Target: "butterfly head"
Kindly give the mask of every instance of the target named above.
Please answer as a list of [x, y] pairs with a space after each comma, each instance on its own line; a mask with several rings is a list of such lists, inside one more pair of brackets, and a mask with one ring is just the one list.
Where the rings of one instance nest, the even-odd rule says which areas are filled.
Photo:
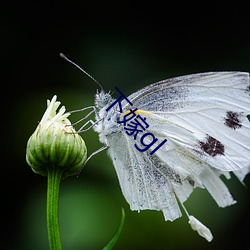
[[98, 90], [95, 96], [95, 104], [96, 108], [101, 109], [106, 106], [112, 103], [113, 100], [111, 95], [109, 94], [111, 93], [107, 93], [102, 90], [99, 93]]

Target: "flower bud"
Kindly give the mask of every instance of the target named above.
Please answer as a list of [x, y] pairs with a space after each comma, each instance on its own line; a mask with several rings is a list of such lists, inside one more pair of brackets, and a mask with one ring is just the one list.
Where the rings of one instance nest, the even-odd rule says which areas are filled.
[[67, 118], [71, 113], [65, 113], [66, 109], [63, 105], [57, 113], [56, 112], [61, 102], [56, 101], [56, 96], [54, 96], [51, 101], [47, 100], [47, 109], [44, 114], [41, 121], [34, 132], [29, 139], [27, 144], [26, 159], [27, 162], [31, 167], [34, 172], [42, 175], [46, 177], [50, 168], [58, 168], [59, 171], [62, 171], [62, 177], [65, 177], [77, 174], [83, 165], [87, 157], [87, 151], [85, 143], [79, 134], [77, 134], [70, 122]]

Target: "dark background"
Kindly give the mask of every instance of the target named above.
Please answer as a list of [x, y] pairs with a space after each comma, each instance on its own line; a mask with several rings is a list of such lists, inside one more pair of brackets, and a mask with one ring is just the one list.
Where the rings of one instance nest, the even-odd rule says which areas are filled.
[[[171, 77], [199, 72], [229, 70], [249, 71], [250, 66], [249, 19], [248, 7], [236, 2], [228, 3], [220, 6], [214, 1], [183, 4], [179, 2], [145, 2], [125, 1], [79, 2], [42, 1], [38, 3], [20, 1], [1, 5], [1, 78], [2, 96], [1, 100], [2, 164], [2, 203], [1, 243], [4, 249], [48, 249], [45, 208], [46, 204], [46, 178], [33, 173], [25, 160], [26, 144], [29, 137], [34, 131], [46, 108], [46, 99], [51, 99], [55, 93], [68, 111], [92, 105], [97, 86], [92, 80], [59, 57], [59, 52], [64, 52], [100, 82], [106, 90], [114, 90], [114, 86], [118, 86], [121, 91], [127, 95], [148, 84]], [[114, 249], [225, 249], [233, 245], [241, 249], [248, 249], [247, 242], [249, 235], [249, 191], [234, 178], [225, 181], [238, 202], [235, 206], [222, 209], [218, 207], [205, 190], [196, 190], [186, 204], [188, 210], [210, 228], [215, 238], [210, 244], [192, 231], [185, 216], [173, 222], [165, 222], [161, 212], [153, 211], [131, 212], [121, 193], [114, 169], [104, 151], [89, 161], [79, 178], [70, 177], [62, 181], [60, 195], [60, 224], [63, 250], [100, 249], [110, 240], [120, 222], [121, 206], [125, 208], [126, 216], [125, 225], [120, 238]], [[82, 135], [87, 145], [89, 154], [102, 146], [94, 133], [90, 131]], [[250, 186], [249, 175], [246, 179], [246, 186]], [[75, 121], [80, 118], [75, 115], [70, 120]]]

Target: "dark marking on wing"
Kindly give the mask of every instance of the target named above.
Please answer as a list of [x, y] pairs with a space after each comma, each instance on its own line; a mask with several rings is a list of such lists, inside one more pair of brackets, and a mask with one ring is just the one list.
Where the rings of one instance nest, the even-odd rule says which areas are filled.
[[182, 184], [182, 181], [180, 175], [174, 171], [174, 170], [169, 167], [157, 157], [158, 156], [152, 155], [152, 156], [148, 154], [148, 156], [151, 162], [155, 169], [153, 172], [154, 177], [157, 182], [159, 185], [166, 184], [167, 180], [168, 179], [179, 184]]
[[194, 187], [195, 183], [195, 181], [189, 176], [186, 178], [190, 185]]
[[242, 117], [242, 113], [230, 111], [227, 111], [226, 118], [224, 118], [224, 124], [230, 128], [234, 129], [234, 130], [239, 128], [242, 127], [240, 118]]
[[248, 85], [246, 91], [247, 92], [250, 94], [250, 85]]
[[208, 135], [207, 136], [205, 140], [206, 141], [200, 141], [199, 144], [200, 148], [205, 152], [211, 156], [214, 157], [217, 155], [224, 155], [224, 150], [225, 152], [224, 146], [221, 142], [212, 137]]

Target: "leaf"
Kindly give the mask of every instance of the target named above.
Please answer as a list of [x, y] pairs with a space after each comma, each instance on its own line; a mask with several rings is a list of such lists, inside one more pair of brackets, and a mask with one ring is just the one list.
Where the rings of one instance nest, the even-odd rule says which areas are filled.
[[102, 249], [104, 250], [111, 250], [115, 244], [119, 237], [123, 227], [125, 219], [125, 212], [123, 208], [122, 209], [122, 215], [121, 219], [120, 224], [115, 234], [108, 244]]

